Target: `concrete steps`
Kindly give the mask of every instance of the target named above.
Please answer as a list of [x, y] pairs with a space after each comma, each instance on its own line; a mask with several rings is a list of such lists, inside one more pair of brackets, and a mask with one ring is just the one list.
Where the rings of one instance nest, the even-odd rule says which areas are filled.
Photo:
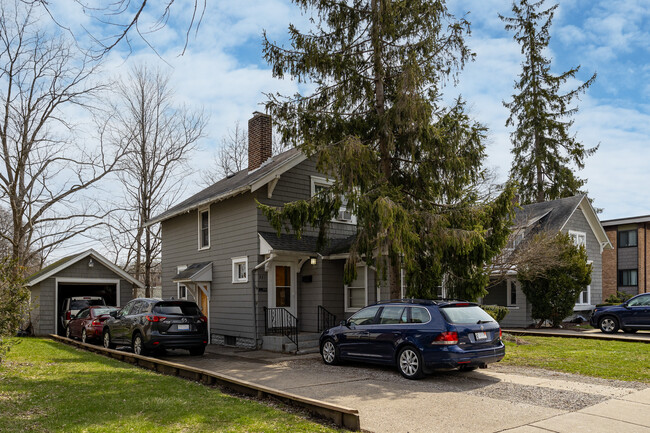
[[319, 353], [319, 341], [320, 333], [310, 333], [304, 332], [298, 334], [298, 347], [285, 336], [279, 336], [271, 335], [262, 337], [262, 349], [276, 352], [287, 353], [295, 353], [299, 354], [312, 353]]

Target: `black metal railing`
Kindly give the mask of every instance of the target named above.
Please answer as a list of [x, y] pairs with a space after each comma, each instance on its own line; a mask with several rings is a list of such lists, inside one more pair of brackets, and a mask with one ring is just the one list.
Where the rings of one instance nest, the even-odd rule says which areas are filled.
[[336, 316], [330, 312], [324, 307], [319, 305], [318, 308], [318, 332], [321, 332], [330, 328], [336, 326]]
[[273, 308], [264, 307], [265, 327], [265, 335], [281, 335], [286, 337], [296, 345], [296, 352], [298, 349], [298, 319], [286, 309], [281, 307]]

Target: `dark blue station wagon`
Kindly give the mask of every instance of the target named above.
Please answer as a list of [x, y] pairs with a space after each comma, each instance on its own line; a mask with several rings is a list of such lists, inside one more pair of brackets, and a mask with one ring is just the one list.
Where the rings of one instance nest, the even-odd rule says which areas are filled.
[[458, 368], [462, 371], [471, 371], [478, 367], [485, 368], [488, 363], [499, 362], [505, 355], [505, 347], [501, 339], [501, 330], [498, 323], [475, 303], [459, 301], [398, 300], [383, 302], [363, 308], [338, 326], [324, 331], [320, 338], [320, 351], [325, 364], [333, 365], [345, 360], [361, 361], [381, 364], [396, 365], [403, 376], [409, 379], [418, 379], [435, 369]]

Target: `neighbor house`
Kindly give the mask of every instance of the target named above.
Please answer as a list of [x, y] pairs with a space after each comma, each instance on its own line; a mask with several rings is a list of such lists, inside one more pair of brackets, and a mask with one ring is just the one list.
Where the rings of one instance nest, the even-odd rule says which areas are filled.
[[374, 271], [361, 263], [358, 269], [357, 278], [346, 286], [343, 281], [343, 268], [349, 246], [356, 232], [356, 217], [343, 207], [332, 222], [329, 231], [329, 244], [321, 252], [317, 248], [317, 232], [307, 228], [300, 239], [288, 234], [278, 236], [258, 207], [257, 202], [277, 206], [300, 199], [308, 199], [320, 190], [329, 186], [332, 182], [316, 170], [315, 163], [295, 148], [272, 157], [272, 129], [270, 116], [256, 112], [248, 124], [249, 148], [247, 168], [224, 179], [192, 196], [151, 220], [147, 224], [162, 223], [162, 297], [188, 298], [196, 301], [208, 318], [211, 342], [246, 347], [260, 347], [264, 335], [278, 330], [308, 332], [317, 332], [323, 328], [349, 316], [363, 306], [388, 297], [388, 288], [376, 284]]
[[[603, 255], [606, 250], [611, 250], [612, 246], [597, 216], [586, 195], [579, 195], [571, 197], [523, 206], [516, 210], [513, 232], [505, 253], [517, 254], [517, 246], [540, 232], [555, 233], [568, 233], [575, 243], [585, 246], [589, 261], [592, 265], [591, 285], [582, 292], [574, 308], [575, 313], [587, 316], [603, 298], [602, 268], [603, 264]], [[528, 326], [534, 322], [530, 303], [526, 300], [517, 277], [516, 267], [508, 271], [506, 278], [490, 288], [489, 294], [483, 298], [482, 302], [487, 305], [491, 304], [505, 306], [509, 309], [509, 313], [501, 323], [504, 326], [519, 327]]]
[[647, 283], [650, 276], [650, 270], [647, 255], [650, 250], [650, 215], [634, 217], [620, 218], [601, 222], [614, 249], [604, 252], [602, 276], [603, 282], [603, 299], [622, 291], [628, 295], [635, 295], [641, 293], [647, 293], [649, 289]]

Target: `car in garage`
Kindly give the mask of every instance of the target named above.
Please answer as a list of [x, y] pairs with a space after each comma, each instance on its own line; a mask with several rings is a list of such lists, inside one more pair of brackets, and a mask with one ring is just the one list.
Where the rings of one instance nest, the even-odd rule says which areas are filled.
[[645, 293], [633, 297], [620, 305], [606, 306], [600, 306], [595, 308], [590, 320], [591, 325], [598, 328], [604, 333], [615, 333], [620, 329], [627, 333], [634, 333], [640, 330], [650, 330], [650, 293]]
[[90, 306], [79, 311], [68, 323], [65, 334], [67, 338], [75, 338], [80, 339], [84, 343], [96, 341], [102, 341], [103, 335], [103, 327], [105, 320], [109, 318], [111, 312], [119, 310], [119, 307], [109, 306]]
[[105, 348], [114, 348], [118, 345], [131, 346], [135, 354], [145, 355], [155, 350], [172, 349], [188, 349], [191, 355], [202, 355], [208, 342], [207, 318], [203, 314], [195, 302], [184, 300], [166, 300], [151, 298], [137, 298], [127, 303], [122, 309], [110, 313], [110, 318], [104, 322], [103, 333], [103, 343]]
[[64, 299], [61, 310], [62, 313], [60, 318], [62, 327], [61, 329], [66, 329], [70, 320], [81, 310], [90, 306], [106, 306], [106, 303], [103, 297], [99, 296], [77, 296]]
[[505, 347], [501, 338], [501, 330], [499, 324], [477, 304], [461, 301], [397, 300], [383, 302], [363, 308], [338, 326], [324, 331], [320, 338], [320, 350], [323, 361], [331, 365], [345, 360], [394, 365], [406, 379], [418, 379], [436, 369], [458, 368], [462, 371], [470, 371], [479, 367], [485, 368], [487, 364], [500, 361], [505, 355]]

